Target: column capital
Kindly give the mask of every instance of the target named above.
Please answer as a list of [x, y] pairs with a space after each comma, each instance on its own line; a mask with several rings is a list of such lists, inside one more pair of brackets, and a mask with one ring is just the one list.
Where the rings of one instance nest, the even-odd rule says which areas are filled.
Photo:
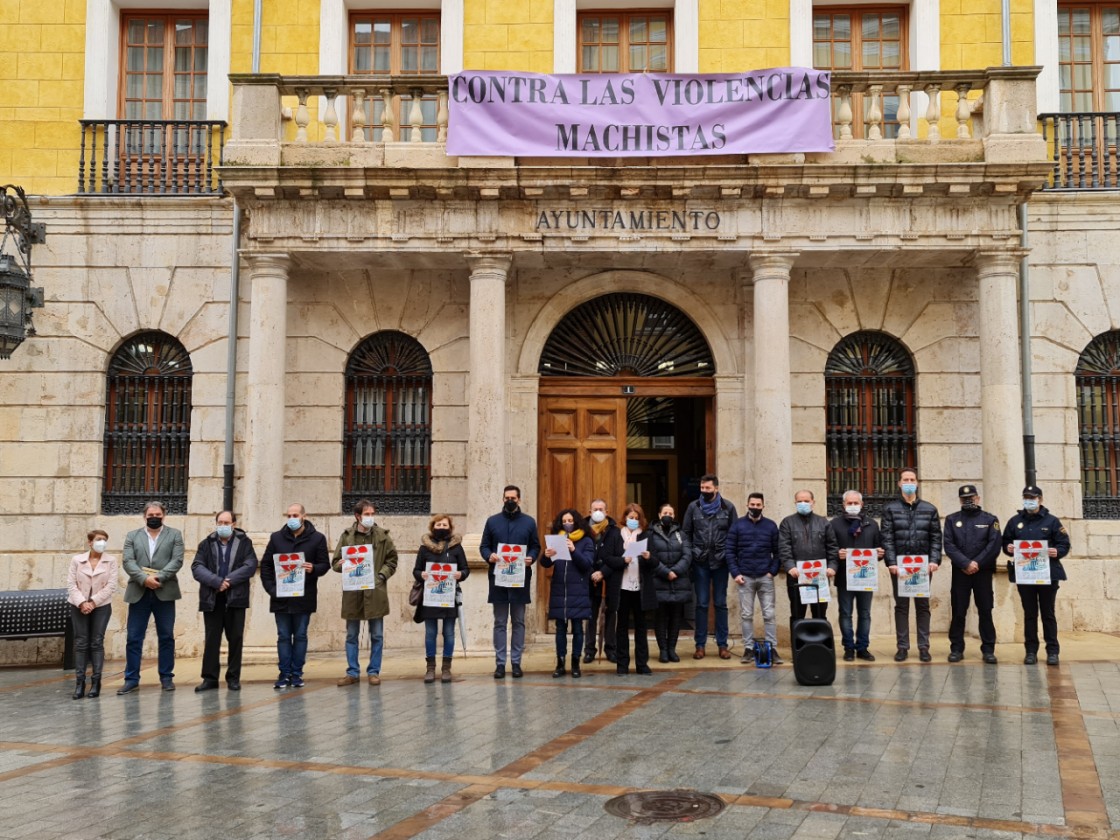
[[971, 262], [975, 267], [979, 275], [1018, 274], [1020, 261], [1028, 254], [1030, 250], [1019, 247], [977, 249], [973, 254]]
[[286, 273], [291, 269], [292, 261], [290, 254], [279, 252], [256, 252], [243, 250], [238, 253], [247, 263], [250, 270], [255, 273]]
[[751, 274], [750, 278], [744, 277], [744, 282], [748, 284], [764, 279], [780, 279], [789, 280], [791, 270], [800, 252], [782, 250], [784, 251], [753, 251], [748, 258]]
[[472, 279], [477, 276], [500, 276], [504, 279], [508, 279], [509, 272], [512, 265], [513, 255], [507, 252], [469, 252], [464, 255], [471, 272]]

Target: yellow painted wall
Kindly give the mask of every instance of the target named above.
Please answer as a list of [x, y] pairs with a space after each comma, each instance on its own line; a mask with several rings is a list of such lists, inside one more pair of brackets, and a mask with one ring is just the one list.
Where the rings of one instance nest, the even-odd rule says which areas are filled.
[[[315, 75], [319, 73], [319, 38], [320, 0], [264, 0], [262, 11], [260, 72], [294, 75]], [[231, 17], [231, 73], [251, 73], [253, 18], [253, 0], [232, 0]]]
[[550, 73], [553, 69], [553, 0], [464, 0], [464, 68], [476, 70], [521, 70], [531, 72]]
[[85, 0], [0, 0], [0, 109], [0, 182], [21, 185], [31, 194], [63, 194], [76, 192], [77, 186], [84, 75]]
[[735, 72], [789, 65], [789, 0], [699, 0], [699, 68], [700, 73], [713, 72]]
[[[941, 48], [941, 64], [943, 70], [975, 69], [1002, 65], [1002, 25], [1000, 0], [940, 0]], [[1034, 25], [1032, 0], [1011, 0], [1011, 20], [1012, 64], [1029, 65], [1034, 63]]]

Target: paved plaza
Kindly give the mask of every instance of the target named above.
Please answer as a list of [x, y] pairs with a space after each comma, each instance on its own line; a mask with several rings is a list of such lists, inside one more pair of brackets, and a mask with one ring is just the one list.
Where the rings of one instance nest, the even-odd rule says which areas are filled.
[[[340, 657], [311, 662], [306, 688], [274, 692], [270, 666], [247, 667], [242, 691], [196, 693], [198, 660], [177, 662], [177, 692], [161, 692], [150, 662], [140, 692], [118, 698], [119, 662], [100, 699], [71, 701], [72, 680], [51, 669], [0, 669], [0, 838], [531, 838], [907, 838], [1120, 837], [1120, 639], [1094, 633], [1065, 644], [1061, 667], [1023, 666], [1018, 645], [999, 645], [1000, 665], [946, 664], [942, 650], [933, 664], [840, 664], [832, 687], [802, 688], [788, 665], [768, 671], [715, 659], [658, 667], [653, 676], [618, 676], [606, 662], [587, 667], [583, 679], [552, 679], [548, 645], [536, 644], [522, 680], [493, 680], [486, 656], [457, 660], [463, 681], [424, 686], [417, 656], [388, 656], [382, 686], [336, 687]], [[714, 816], [687, 822], [634, 821], [607, 813], [607, 800], [629, 792], [679, 788], [717, 795], [727, 807]]]

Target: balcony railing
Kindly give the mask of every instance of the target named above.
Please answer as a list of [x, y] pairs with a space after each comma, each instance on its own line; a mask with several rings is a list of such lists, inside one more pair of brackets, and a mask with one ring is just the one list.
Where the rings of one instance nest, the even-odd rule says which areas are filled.
[[217, 168], [222, 162], [226, 123], [217, 121], [131, 120], [81, 120], [82, 133], [78, 193], [86, 195], [139, 195], [194, 196], [221, 195], [222, 187]]
[[1053, 175], [1044, 190], [1120, 190], [1120, 156], [1117, 145], [1120, 122], [1120, 112], [1081, 112], [1076, 113], [1048, 113], [1039, 115], [1042, 133], [1054, 164]]

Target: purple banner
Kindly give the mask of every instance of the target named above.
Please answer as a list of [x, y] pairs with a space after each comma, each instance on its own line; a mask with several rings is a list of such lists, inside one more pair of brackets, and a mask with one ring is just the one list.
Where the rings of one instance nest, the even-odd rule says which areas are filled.
[[834, 150], [829, 72], [803, 68], [779, 68], [740, 74], [685, 75], [677, 74], [625, 74], [549, 75], [514, 72], [467, 71], [450, 76], [447, 153], [458, 156], [591, 157], [662, 156], [822, 152]]

